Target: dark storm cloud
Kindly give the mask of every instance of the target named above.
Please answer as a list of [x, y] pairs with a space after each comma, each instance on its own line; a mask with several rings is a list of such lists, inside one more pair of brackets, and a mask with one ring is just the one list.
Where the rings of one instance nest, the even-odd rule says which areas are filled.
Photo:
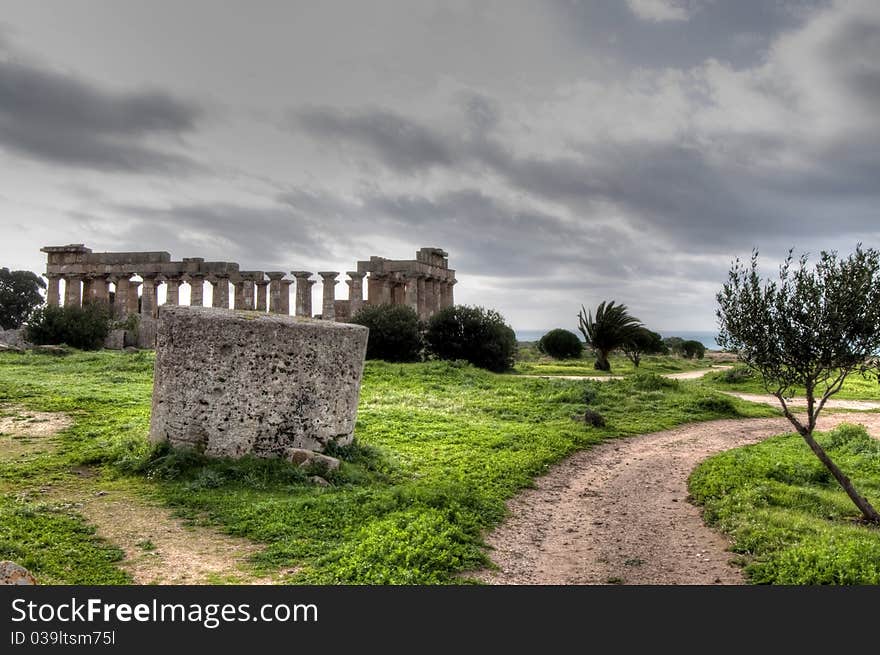
[[128, 229], [119, 237], [120, 249], [144, 250], [153, 247], [171, 252], [174, 257], [198, 256], [221, 261], [234, 261], [240, 264], [243, 270], [276, 267], [285, 270], [299, 263], [326, 260], [331, 256], [325, 231], [316, 212], [303, 212], [290, 205], [251, 206], [243, 204], [219, 203], [179, 205], [162, 208], [134, 205], [118, 205], [107, 208], [112, 214], [124, 216]]
[[290, 121], [294, 128], [300, 127], [309, 133], [330, 143], [359, 146], [377, 154], [393, 170], [404, 173], [416, 169], [421, 169], [435, 165], [447, 166], [453, 163], [452, 154], [448, 149], [442, 136], [409, 119], [384, 109], [369, 109], [354, 111], [344, 111], [328, 107], [310, 107], [291, 112]]
[[821, 54], [830, 67], [834, 69], [837, 80], [845, 85], [851, 99], [859, 101], [867, 109], [875, 111], [880, 107], [880, 15], [872, 18], [860, 16], [844, 23], [825, 44]]
[[194, 104], [182, 101], [158, 90], [117, 93], [105, 91], [79, 78], [36, 67], [9, 57], [0, 59], [0, 145], [29, 157], [45, 161], [108, 171], [133, 172], [183, 172], [197, 168], [196, 164], [185, 156], [144, 143], [147, 138], [177, 137], [194, 129], [201, 112]]
[[588, 2], [557, 0], [551, 4], [560, 16], [560, 24], [571, 39], [594, 51], [613, 56], [626, 64], [649, 68], [678, 67], [685, 68], [696, 65], [710, 57], [729, 62], [738, 67], [754, 65], [763, 59], [772, 40], [782, 31], [794, 29], [800, 25], [814, 12], [829, 5], [831, 0], [742, 0], [693, 2], [686, 20], [653, 21], [640, 18], [621, 0], [592, 0]]

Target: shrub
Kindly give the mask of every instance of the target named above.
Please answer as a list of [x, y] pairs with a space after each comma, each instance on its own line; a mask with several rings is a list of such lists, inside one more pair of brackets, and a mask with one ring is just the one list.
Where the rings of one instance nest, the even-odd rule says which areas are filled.
[[110, 318], [108, 310], [100, 304], [88, 304], [82, 307], [71, 306], [67, 307], [46, 306], [36, 310], [29, 320], [26, 331], [27, 340], [37, 345], [56, 344], [64, 344], [84, 350], [95, 350], [101, 348], [110, 328]]
[[564, 329], [554, 329], [544, 335], [538, 343], [538, 350], [542, 353], [557, 359], [565, 359], [580, 358], [583, 351], [583, 344], [578, 336], [572, 332]]
[[407, 305], [367, 305], [360, 309], [351, 320], [351, 322], [369, 328], [369, 333], [366, 359], [377, 359], [393, 362], [411, 362], [421, 360], [422, 343], [419, 319], [415, 311]]
[[736, 366], [718, 374], [717, 379], [721, 382], [729, 384], [735, 384], [749, 381], [754, 378], [754, 371], [746, 366]]
[[652, 373], [638, 373], [629, 377], [629, 381], [633, 389], [641, 391], [658, 391], [668, 389], [679, 389], [680, 385], [678, 380], [668, 378]]
[[688, 359], [692, 359], [696, 357], [698, 359], [704, 359], [706, 348], [701, 342], [694, 340], [688, 340], [683, 343], [681, 347], [683, 356]]
[[675, 336], [663, 339], [664, 344], [670, 352], [676, 355], [682, 355], [683, 351], [683, 344], [686, 342], [683, 338]]
[[497, 372], [502, 372], [512, 368], [517, 348], [515, 333], [498, 312], [480, 307], [456, 305], [442, 310], [430, 319], [425, 336], [426, 348], [429, 353], [440, 359], [447, 360], [463, 359], [478, 367]]

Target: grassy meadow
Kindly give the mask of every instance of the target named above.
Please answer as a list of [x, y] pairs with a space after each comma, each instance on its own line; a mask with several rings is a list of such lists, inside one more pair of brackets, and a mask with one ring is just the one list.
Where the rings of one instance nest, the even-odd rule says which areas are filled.
[[519, 374], [532, 375], [606, 376], [613, 375], [632, 375], [638, 373], [652, 373], [660, 375], [664, 374], [709, 369], [718, 362], [708, 356], [703, 359], [687, 359], [676, 356], [648, 355], [643, 356], [637, 369], [624, 354], [615, 353], [610, 356], [611, 372], [595, 370], [594, 365], [595, 359], [588, 351], [584, 352], [581, 358], [560, 360], [541, 354], [533, 342], [521, 342], [514, 372]]
[[[692, 474], [689, 483], [690, 493], [705, 509], [704, 516], [708, 523], [729, 534], [733, 540], [733, 551], [741, 554], [747, 576], [751, 583], [788, 584], [880, 584], [880, 529], [859, 524], [859, 511], [797, 433], [772, 438], [761, 443], [724, 452], [705, 461]], [[861, 426], [841, 425], [833, 431], [817, 435], [818, 440], [863, 494], [872, 499], [880, 498], [880, 441], [870, 437]]]
[[[58, 356], [31, 354], [0, 354], [0, 408], [64, 412], [75, 421], [39, 450], [0, 457], [0, 558], [17, 560], [46, 582], [112, 584], [128, 581], [116, 564], [123, 555], [115, 545], [98, 540], [72, 503], [46, 499], [42, 487], [75, 484], [97, 490], [109, 484], [129, 486], [174, 508], [180, 515], [250, 539], [266, 547], [251, 561], [255, 571], [289, 570], [288, 583], [390, 583], [425, 584], [462, 582], [461, 574], [487, 563], [481, 535], [504, 517], [506, 500], [565, 455], [607, 439], [663, 429], [691, 421], [771, 415], [772, 409], [734, 400], [694, 382], [672, 381], [647, 373], [605, 383], [497, 375], [456, 363], [389, 364], [369, 361], [366, 365], [354, 445], [341, 450], [342, 468], [329, 476], [331, 488], [310, 483], [307, 473], [281, 460], [209, 460], [197, 455], [152, 448], [147, 444], [153, 353], [102, 352]], [[587, 427], [580, 418], [587, 406], [605, 416], [606, 428]]]

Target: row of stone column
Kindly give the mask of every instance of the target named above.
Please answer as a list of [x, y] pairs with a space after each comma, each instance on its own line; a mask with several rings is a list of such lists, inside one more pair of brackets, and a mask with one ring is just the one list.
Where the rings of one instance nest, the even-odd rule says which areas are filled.
[[369, 294], [370, 302], [376, 304], [407, 304], [424, 320], [444, 308], [454, 305], [453, 287], [456, 281], [439, 279], [419, 273], [383, 274], [371, 273], [369, 280]]
[[[48, 275], [47, 302], [51, 305], [60, 305], [60, 278], [66, 281], [64, 305], [77, 305], [92, 302], [109, 303], [109, 284], [113, 283], [116, 289], [113, 307], [114, 314], [119, 317], [139, 313], [155, 317], [157, 309], [157, 287], [166, 283], [166, 304], [179, 305], [179, 290], [182, 283], [190, 283], [190, 306], [204, 305], [204, 283], [209, 281], [213, 285], [212, 306], [222, 308], [230, 307], [229, 284], [234, 286], [233, 305], [234, 309], [263, 311], [290, 315], [290, 287], [295, 281], [286, 279], [284, 271], [265, 272], [251, 272], [246, 275], [232, 277], [220, 274], [189, 274], [181, 276], [161, 276], [153, 274], [141, 274], [142, 282], [134, 281], [130, 277], [115, 275]], [[368, 281], [370, 302], [376, 304], [407, 304], [423, 319], [453, 304], [453, 281], [442, 280], [419, 274], [382, 274], [372, 273]], [[291, 271], [296, 281], [294, 315], [312, 317], [312, 287], [315, 283], [309, 271]], [[321, 314], [325, 320], [336, 320], [335, 289], [340, 273], [335, 271], [319, 271], [323, 288]], [[363, 283], [365, 273], [349, 271], [346, 282], [349, 287], [349, 316], [353, 316], [364, 304]], [[142, 284], [142, 290], [139, 307], [138, 288]]]
[[[234, 284], [233, 305], [234, 309], [264, 311], [290, 315], [290, 287], [295, 281], [285, 279], [285, 272], [274, 271], [264, 274], [254, 272], [246, 277], [231, 278], [227, 275], [188, 274], [178, 277], [141, 274], [142, 282], [134, 281], [130, 277], [107, 275], [47, 275], [47, 304], [55, 306], [60, 305], [60, 279], [66, 282], [64, 304], [78, 306], [84, 303], [95, 302], [109, 303], [109, 284], [113, 283], [116, 289], [113, 306], [114, 315], [121, 317], [139, 312], [144, 315], [156, 316], [158, 285], [167, 284], [165, 305], [179, 305], [179, 290], [182, 283], [190, 283], [190, 306], [204, 306], [204, 281], [210, 282], [213, 286], [212, 307], [229, 308], [229, 283]], [[295, 316], [312, 317], [312, 287], [316, 282], [310, 279], [312, 272], [292, 271], [296, 284]], [[335, 288], [339, 272], [319, 272], [323, 282], [322, 317], [327, 320], [335, 320]], [[350, 313], [354, 314], [363, 304], [363, 283], [364, 273], [348, 272]], [[138, 303], [138, 288], [142, 284], [143, 290]]]

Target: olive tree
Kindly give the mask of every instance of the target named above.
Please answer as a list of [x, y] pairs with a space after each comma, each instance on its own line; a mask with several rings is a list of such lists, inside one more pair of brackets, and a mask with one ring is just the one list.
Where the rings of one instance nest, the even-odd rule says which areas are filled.
[[[869, 522], [880, 523], [878, 512], [858, 491], [813, 436], [818, 417], [829, 398], [840, 390], [847, 376], [855, 372], [876, 374], [876, 354], [880, 348], [880, 253], [873, 249], [863, 249], [860, 244], [850, 256], [841, 259], [836, 252], [822, 252], [815, 266], [809, 266], [805, 255], [794, 265], [791, 251], [779, 271], [778, 280], [761, 280], [758, 271], [758, 252], [753, 253], [750, 265], [735, 261], [729, 273], [729, 278], [717, 296], [720, 346], [737, 353], [742, 361], [761, 376], [765, 388], [779, 400], [783, 412], [813, 452], [834, 477]], [[806, 416], [802, 418], [794, 414], [787, 400], [801, 387], [806, 397]]]

